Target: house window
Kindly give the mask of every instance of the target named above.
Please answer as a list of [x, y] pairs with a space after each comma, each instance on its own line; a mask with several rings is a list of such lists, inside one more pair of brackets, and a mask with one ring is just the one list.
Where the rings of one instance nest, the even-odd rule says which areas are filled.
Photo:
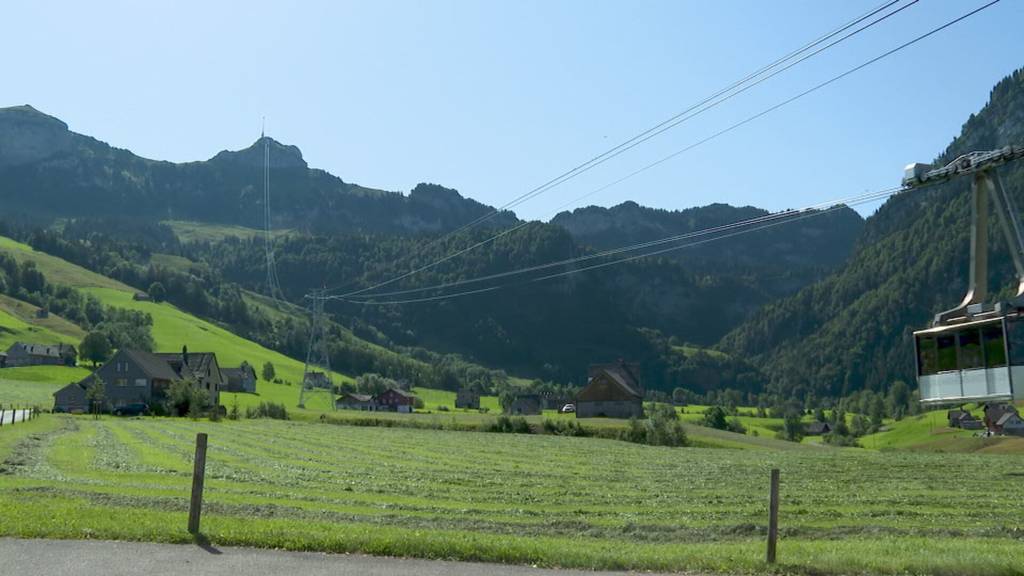
[[119, 379], [115, 379], [115, 385], [119, 387], [126, 387], [128, 384], [128, 380], [125, 378], [117, 378]]
[[135, 380], [135, 386], [138, 387], [145, 387], [147, 384], [147, 380], [144, 378], [139, 378]]

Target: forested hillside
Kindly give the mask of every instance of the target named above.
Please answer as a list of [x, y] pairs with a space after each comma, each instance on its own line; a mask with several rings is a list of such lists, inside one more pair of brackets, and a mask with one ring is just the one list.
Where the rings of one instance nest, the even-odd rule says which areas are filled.
[[[27, 106], [0, 109], [0, 201], [7, 215], [20, 213], [38, 219], [65, 217], [135, 216], [154, 220], [179, 219], [263, 227], [263, 161], [265, 144], [269, 144], [274, 187], [271, 202], [272, 225], [276, 228], [293, 228], [324, 233], [362, 231], [394, 233], [436, 232], [453, 229], [494, 210], [439, 185], [420, 184], [407, 195], [360, 187], [321, 170], [309, 169], [296, 146], [285, 146], [267, 137], [238, 152], [223, 151], [208, 161], [177, 164], [146, 159], [87, 136], [71, 132], [65, 123]], [[488, 220], [488, 226], [505, 226], [517, 221], [512, 213], [502, 213]]]
[[[861, 388], [883, 390], [896, 379], [913, 380], [912, 331], [925, 326], [935, 313], [953, 306], [963, 297], [967, 280], [969, 237], [969, 178], [957, 182], [895, 196], [868, 219], [852, 258], [834, 274], [759, 312], [724, 338], [719, 348], [753, 361], [770, 375], [772, 388], [788, 395], [842, 395]], [[964, 153], [1024, 143], [1024, 71], [1018, 70], [993, 88], [988, 105], [965, 122], [961, 133], [934, 162], [941, 165]], [[991, 230], [990, 285], [1005, 298], [1015, 277], [1000, 230]], [[1024, 207], [1024, 165], [1020, 163], [999, 168], [1005, 188]], [[902, 164], [921, 159], [893, 159], [893, 181], [898, 183]], [[995, 217], [989, 223], [998, 226]]]
[[[748, 300], [758, 305], [791, 293], [822, 277], [847, 258], [862, 228], [863, 220], [852, 208], [842, 209], [783, 226], [721, 240], [670, 253], [666, 255], [693, 273], [735, 278], [748, 283]], [[580, 243], [599, 249], [607, 249], [631, 243], [644, 242], [766, 216], [768, 211], [750, 206], [740, 207], [718, 204], [673, 211], [644, 207], [629, 201], [611, 208], [592, 206], [558, 214], [551, 222], [564, 228]]]
[[[144, 291], [157, 282], [174, 304], [292, 357], [305, 358], [306, 326], [301, 314], [283, 317], [256, 304], [252, 295], [266, 291], [266, 253], [262, 236], [212, 233], [187, 242], [159, 222], [173, 220], [194, 230], [263, 227], [263, 146], [269, 146], [273, 228], [290, 232], [275, 235], [274, 249], [286, 298], [301, 304], [309, 291], [322, 286], [365, 287], [430, 263], [491, 236], [496, 228], [520, 223], [510, 211], [438, 242], [445, 233], [491, 212], [491, 208], [438, 185], [420, 184], [408, 195], [364, 188], [307, 166], [298, 148], [264, 138], [242, 151], [222, 152], [208, 161], [179, 164], [149, 160], [69, 130], [64, 122], [24, 106], [0, 110], [0, 197], [11, 234], [34, 246]], [[701, 353], [762, 305], [822, 277], [847, 257], [862, 222], [850, 209], [644, 260], [537, 283], [538, 275], [515, 278], [514, 285], [484, 294], [401, 306], [331, 301], [334, 365], [353, 372], [378, 371], [397, 377], [425, 378], [441, 388], [469, 384], [497, 371], [563, 383], [583, 383], [587, 364], [625, 358], [643, 363], [646, 387], [668, 391], [680, 386], [699, 392], [717, 388], [759, 392], [767, 378], [739, 356]], [[676, 212], [648, 209], [629, 203], [612, 209], [588, 208], [560, 215], [553, 224], [534, 223], [387, 288], [400, 291], [459, 281], [593, 253], [599, 250], [765, 215], [764, 210], [715, 205]], [[442, 293], [430, 291], [411, 293], [413, 299]]]

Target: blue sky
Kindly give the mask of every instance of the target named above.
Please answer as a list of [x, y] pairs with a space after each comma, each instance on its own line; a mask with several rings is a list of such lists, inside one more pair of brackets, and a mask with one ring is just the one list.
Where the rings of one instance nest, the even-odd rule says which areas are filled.
[[[0, 81], [0, 105], [30, 104], [67, 122], [72, 129], [151, 158], [181, 161], [208, 159], [221, 150], [245, 148], [259, 136], [261, 117], [266, 116], [269, 136], [301, 148], [309, 164], [366, 186], [406, 192], [421, 181], [439, 183], [496, 206], [683, 109], [721, 87], [848, 20], [882, 4], [882, 0], [794, 1], [445, 1], [358, 2], [21, 2], [7, 4], [0, 43], [6, 56]], [[1005, 0], [973, 18], [806, 98], [589, 199], [587, 203], [613, 205], [628, 199], [671, 210], [721, 201], [777, 209], [803, 206], [898, 184], [904, 163], [933, 159], [958, 132], [965, 119], [983, 105], [993, 84], [1024, 63], [1024, 1]], [[562, 204], [786, 98], [984, 3], [980, 0], [923, 0], [903, 13], [585, 175], [517, 208], [521, 217], [548, 219]]]

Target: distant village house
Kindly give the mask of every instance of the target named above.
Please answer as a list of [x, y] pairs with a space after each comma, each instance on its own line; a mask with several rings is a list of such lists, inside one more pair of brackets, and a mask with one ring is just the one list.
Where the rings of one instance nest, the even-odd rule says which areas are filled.
[[69, 344], [39, 344], [16, 342], [6, 352], [5, 367], [16, 367], [46, 365], [53, 365], [76, 366], [78, 354], [76, 348]]
[[539, 415], [542, 411], [542, 400], [540, 396], [535, 394], [523, 394], [515, 397], [508, 408], [508, 413], [512, 415], [519, 415], [523, 416], [532, 415]]
[[374, 411], [376, 406], [372, 396], [368, 395], [344, 392], [336, 401], [336, 408], [350, 410]]
[[465, 389], [461, 389], [456, 393], [455, 407], [458, 408], [480, 410], [480, 392], [475, 390]]
[[88, 411], [87, 391], [90, 386], [104, 385], [104, 411], [110, 411], [129, 404], [144, 403], [151, 406], [165, 399], [171, 383], [175, 381], [189, 381], [209, 394], [211, 405], [219, 405], [219, 394], [223, 381], [214, 353], [191, 353], [184, 349], [181, 353], [155, 353], [122, 349], [92, 374], [79, 382], [68, 385], [54, 393], [54, 411], [67, 412]]
[[576, 418], [608, 417], [613, 418], [643, 418], [643, 389], [639, 380], [639, 364], [620, 361], [616, 363], [591, 365], [588, 371], [588, 383], [576, 397]]
[[817, 421], [806, 424], [805, 428], [805, 434], [809, 436], [820, 436], [830, 434], [832, 431], [832, 425], [827, 422], [820, 422]]
[[238, 368], [225, 368], [221, 370], [224, 384], [223, 391], [232, 392], [255, 393], [257, 378], [254, 367], [244, 360]]
[[411, 393], [395, 388], [384, 391], [373, 398], [373, 402], [377, 411], [387, 411], [403, 413], [409, 413], [413, 412], [416, 397]]

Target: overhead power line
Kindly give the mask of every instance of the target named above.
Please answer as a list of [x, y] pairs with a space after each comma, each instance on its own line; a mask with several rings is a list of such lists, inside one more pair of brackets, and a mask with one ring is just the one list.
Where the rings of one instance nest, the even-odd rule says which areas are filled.
[[449, 288], [509, 277], [542, 270], [564, 266], [675, 242], [747, 227], [757, 224], [780, 220], [789, 221], [798, 215], [830, 209], [836, 206], [856, 205], [875, 200], [900, 190], [896, 188], [863, 194], [852, 197], [832, 200], [796, 210], [786, 210], [726, 224], [605, 250], [590, 254], [529, 267], [468, 279], [428, 286], [345, 298], [338, 296], [333, 298], [354, 301], [353, 298], [366, 299], [388, 297]]
[[[436, 291], [475, 283], [521, 275], [548, 269], [567, 266], [582, 262], [706, 236], [710, 237], [626, 257], [545, 275], [527, 280], [455, 293], [400, 300], [344, 300], [354, 304], [377, 305], [405, 304], [440, 300], [478, 294], [584, 272], [595, 269], [653, 256], [757, 231], [830, 213], [846, 207], [859, 205], [883, 199], [905, 190], [899, 186], [828, 203], [824, 203], [797, 210], [783, 211], [732, 223], [602, 251], [597, 253], [485, 276], [427, 287], [393, 292], [365, 297], [374, 298], [392, 295], [402, 295], [425, 291]], [[330, 299], [342, 299], [336, 296]]]
[[[694, 117], [707, 111], [822, 52], [916, 4], [920, 0], [913, 0], [809, 53], [811, 49], [835, 37], [895, 5], [903, 0], [893, 0], [843, 25], [721, 89], [662, 122], [515, 198], [503, 205], [425, 244], [421, 251], [446, 240], [503, 212], [545, 192], [673, 128]], [[424, 266], [420, 267], [388, 280], [344, 295], [349, 296], [372, 290], [401, 280], [479, 247], [528, 224], [524, 222], [516, 226]], [[803, 56], [783, 67], [778, 67], [801, 55]]]
[[[592, 194], [622, 182], [693, 149], [768, 114], [840, 80], [860, 70], [911, 46], [1001, 1], [993, 0], [910, 40], [842, 73], [812, 87], [758, 113], [748, 117], [730, 126], [635, 171], [590, 193]], [[400, 280], [413, 274], [408, 273], [403, 275], [348, 294], [327, 297], [334, 299], [350, 299], [358, 295]], [[452, 255], [448, 256], [430, 265], [421, 267], [416, 271], [422, 271], [467, 251], [467, 249]], [[472, 246], [478, 246], [491, 240], [486, 240]], [[509, 232], [505, 232], [494, 237], [499, 237]]]

